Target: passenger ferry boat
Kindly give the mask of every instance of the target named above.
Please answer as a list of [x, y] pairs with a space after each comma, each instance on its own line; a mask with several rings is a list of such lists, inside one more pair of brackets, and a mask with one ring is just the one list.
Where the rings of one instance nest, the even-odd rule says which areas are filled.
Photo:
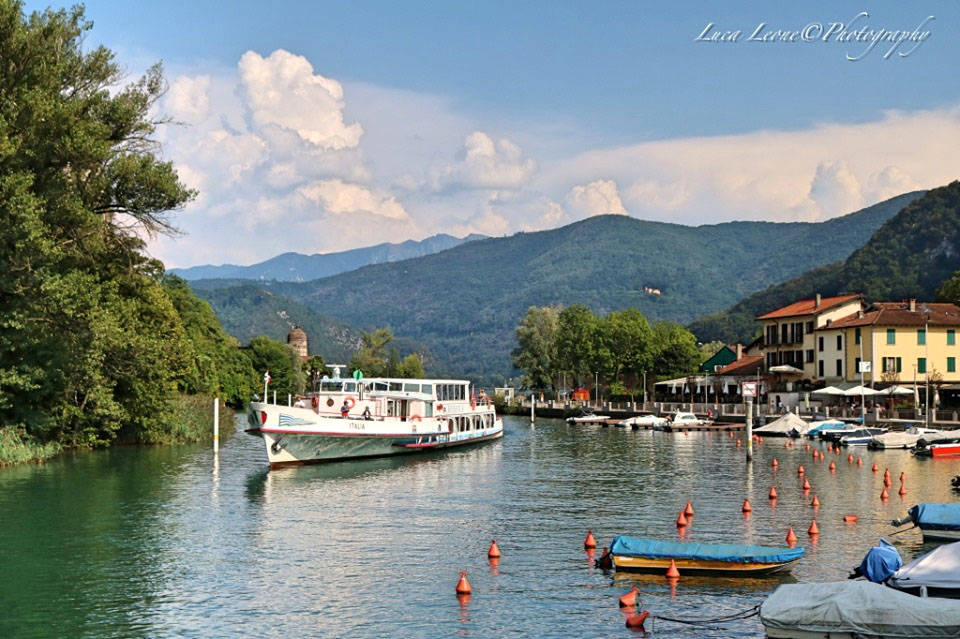
[[251, 401], [248, 416], [251, 428], [246, 431], [263, 439], [271, 468], [352, 458], [374, 457], [417, 452], [463, 445], [497, 439], [503, 436], [503, 425], [489, 399], [481, 392], [478, 396], [471, 388], [470, 382], [462, 380], [374, 378], [358, 379], [324, 378], [316, 389], [290, 406]]

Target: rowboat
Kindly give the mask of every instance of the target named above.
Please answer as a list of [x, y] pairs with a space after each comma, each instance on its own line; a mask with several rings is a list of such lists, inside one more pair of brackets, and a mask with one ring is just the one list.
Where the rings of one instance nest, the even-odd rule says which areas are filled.
[[615, 569], [624, 571], [663, 572], [673, 560], [681, 574], [731, 574], [755, 576], [790, 570], [793, 564], [804, 555], [804, 548], [785, 548], [728, 544], [714, 544], [664, 541], [624, 536], [615, 537], [610, 547], [610, 553]]
[[902, 519], [892, 521], [893, 525], [903, 525], [912, 521], [916, 527], [921, 529], [924, 540], [960, 540], [960, 503], [946, 504], [918, 503], [909, 509], [908, 516]]

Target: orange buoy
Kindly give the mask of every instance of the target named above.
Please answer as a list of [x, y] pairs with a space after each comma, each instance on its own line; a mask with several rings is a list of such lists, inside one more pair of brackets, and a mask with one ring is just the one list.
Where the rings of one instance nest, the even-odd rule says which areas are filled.
[[846, 523], [855, 523], [859, 520], [857, 515], [845, 515], [842, 520]]
[[680, 577], [680, 574], [678, 570], [676, 565], [675, 560], [671, 559], [670, 565], [665, 574], [666, 578], [671, 579], [675, 579]]
[[854, 461], [854, 457], [852, 454], [848, 454], [848, 463], [853, 463]]
[[892, 485], [892, 484], [891, 480], [889, 476], [885, 476], [883, 480], [883, 485], [888, 488]]
[[650, 612], [644, 611], [642, 613], [630, 615], [626, 620], [625, 624], [627, 628], [636, 629], [643, 629], [644, 623], [649, 616]]
[[862, 467], [864, 462], [863, 461], [862, 457], [858, 457], [857, 460], [857, 465], [858, 467]]
[[901, 484], [898, 494], [901, 496], [907, 495], [907, 491], [904, 484]]
[[808, 479], [805, 476], [802, 488], [805, 491], [809, 491], [811, 488], [811, 486]]
[[905, 472], [901, 472], [899, 479], [901, 483], [904, 483], [905, 481]]
[[741, 447], [742, 445], [741, 440], [738, 438], [736, 441], [736, 445], [737, 447]]
[[829, 467], [830, 472], [835, 472], [836, 470], [836, 465], [834, 461], [831, 461]]
[[885, 485], [880, 495], [881, 500], [885, 500], [889, 499], [889, 494]]
[[768, 494], [768, 498], [772, 500], [777, 500], [778, 496], [775, 486], [771, 486]]
[[693, 516], [695, 513], [694, 509], [692, 505], [691, 501], [687, 501], [685, 506], [684, 513], [687, 517]]
[[806, 444], [805, 445], [805, 451], [808, 452], [810, 451], [811, 447], [809, 443], [808, 443]]
[[687, 526], [687, 520], [684, 511], [681, 511], [677, 518], [676, 525], [679, 528], [683, 528]]
[[467, 574], [465, 571], [461, 571], [459, 581], [456, 586], [456, 594], [461, 595], [466, 595], [471, 594], [472, 590], [471, 586], [467, 578]]
[[876, 462], [875, 462], [872, 467], [872, 472], [876, 473], [877, 472], [879, 471], [879, 468]]
[[763, 443], [764, 440], [763, 437], [758, 437], [758, 443]]
[[793, 528], [791, 526], [786, 537], [786, 542], [789, 544], [796, 544], [798, 540]]
[[819, 508], [820, 506], [820, 501], [816, 495], [815, 494], [812, 500], [811, 505], [813, 508]]
[[747, 513], [752, 512], [752, 507], [749, 501], [749, 499], [745, 499], [742, 508], [742, 512]]
[[639, 592], [638, 588], [635, 585], [632, 590], [628, 594], [624, 595], [619, 598], [619, 605], [621, 608], [626, 607], [631, 607], [636, 605]]
[[885, 468], [884, 473], [884, 477], [886, 478], [890, 478], [891, 475], [889, 469], [887, 468]]
[[777, 468], [779, 465], [778, 459], [774, 457], [772, 461], [772, 466], [773, 468]]
[[797, 472], [798, 476], [800, 476], [804, 475], [805, 471], [805, 470], [802, 464], [801, 463], [798, 467]]
[[495, 539], [491, 541], [491, 545], [488, 551], [488, 558], [501, 558], [502, 554]]
[[814, 519], [811, 524], [808, 530], [808, 535], [815, 536], [820, 534], [819, 528], [815, 519]]
[[584, 542], [584, 547], [589, 549], [590, 548], [596, 548], [597, 544], [596, 540], [591, 530], [588, 530], [588, 533]]

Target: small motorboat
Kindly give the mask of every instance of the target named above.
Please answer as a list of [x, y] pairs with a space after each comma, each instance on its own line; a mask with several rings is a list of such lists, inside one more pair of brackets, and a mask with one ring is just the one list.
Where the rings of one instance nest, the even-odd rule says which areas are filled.
[[839, 439], [839, 443], [843, 446], [866, 446], [873, 437], [886, 433], [889, 429], [885, 428], [872, 427], [874, 428], [859, 428], [843, 436]]
[[890, 522], [895, 526], [901, 526], [911, 522], [922, 531], [924, 541], [931, 540], [960, 540], [960, 503], [947, 504], [919, 503], [910, 508], [906, 517]]
[[763, 436], [782, 437], [796, 437], [803, 433], [806, 433], [809, 428], [809, 424], [794, 413], [790, 412], [763, 426], [753, 429], [753, 433]]
[[867, 446], [871, 449], [907, 449], [914, 448], [920, 438], [926, 435], [937, 435], [942, 431], [918, 426], [911, 426], [902, 431], [891, 431], [875, 436], [868, 441]]
[[904, 565], [885, 581], [888, 586], [914, 595], [960, 599], [960, 541], [942, 545]]
[[850, 434], [860, 429], [859, 426], [852, 424], [844, 424], [839, 427], [827, 427], [820, 430], [817, 434], [818, 438], [823, 441], [833, 442], [837, 442], [843, 437]]
[[609, 552], [614, 568], [622, 571], [663, 572], [669, 568], [671, 561], [675, 562], [680, 574], [731, 574], [755, 576], [790, 570], [793, 564], [804, 555], [804, 548], [785, 548], [728, 544], [713, 544], [664, 541], [620, 535], [613, 540]]
[[880, 584], [863, 581], [842, 581], [844, 582], [789, 584], [780, 585], [760, 606], [760, 618], [768, 637], [772, 639], [882, 639], [944, 639], [960, 637], [960, 602], [949, 599], [917, 597]]
[[607, 415], [598, 415], [594, 413], [592, 409], [584, 407], [575, 415], [571, 416], [566, 419], [566, 423], [571, 424], [605, 424], [611, 418]]
[[669, 422], [666, 418], [651, 414], [645, 415], [637, 416], [621, 421], [618, 425], [625, 427], [629, 427], [635, 430], [640, 429], [651, 429], [658, 430], [663, 428]]
[[821, 431], [846, 427], [845, 422], [835, 419], [825, 419], [827, 420], [816, 421], [809, 423], [807, 431], [804, 433], [799, 433], [805, 435], [811, 439], [818, 437]]

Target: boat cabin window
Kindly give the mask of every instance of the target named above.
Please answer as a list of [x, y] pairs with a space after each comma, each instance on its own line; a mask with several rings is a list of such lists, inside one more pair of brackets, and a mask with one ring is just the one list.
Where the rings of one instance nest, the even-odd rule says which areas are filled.
[[384, 391], [388, 390], [388, 386], [386, 382], [375, 382], [374, 387], [375, 390], [380, 391]]
[[401, 391], [402, 389], [402, 384], [399, 382], [390, 382], [389, 385], [389, 390], [392, 391]]
[[432, 384], [423, 384], [421, 387], [421, 392], [428, 394], [432, 394], [433, 390]]
[[321, 384], [321, 392], [340, 392], [342, 388], [342, 381], [323, 381]]
[[348, 382], [343, 385], [343, 389], [345, 393], [346, 392], [351, 393], [356, 392], [356, 383], [354, 382]]
[[403, 383], [403, 390], [406, 392], [411, 392], [420, 393], [420, 385], [415, 383]]

